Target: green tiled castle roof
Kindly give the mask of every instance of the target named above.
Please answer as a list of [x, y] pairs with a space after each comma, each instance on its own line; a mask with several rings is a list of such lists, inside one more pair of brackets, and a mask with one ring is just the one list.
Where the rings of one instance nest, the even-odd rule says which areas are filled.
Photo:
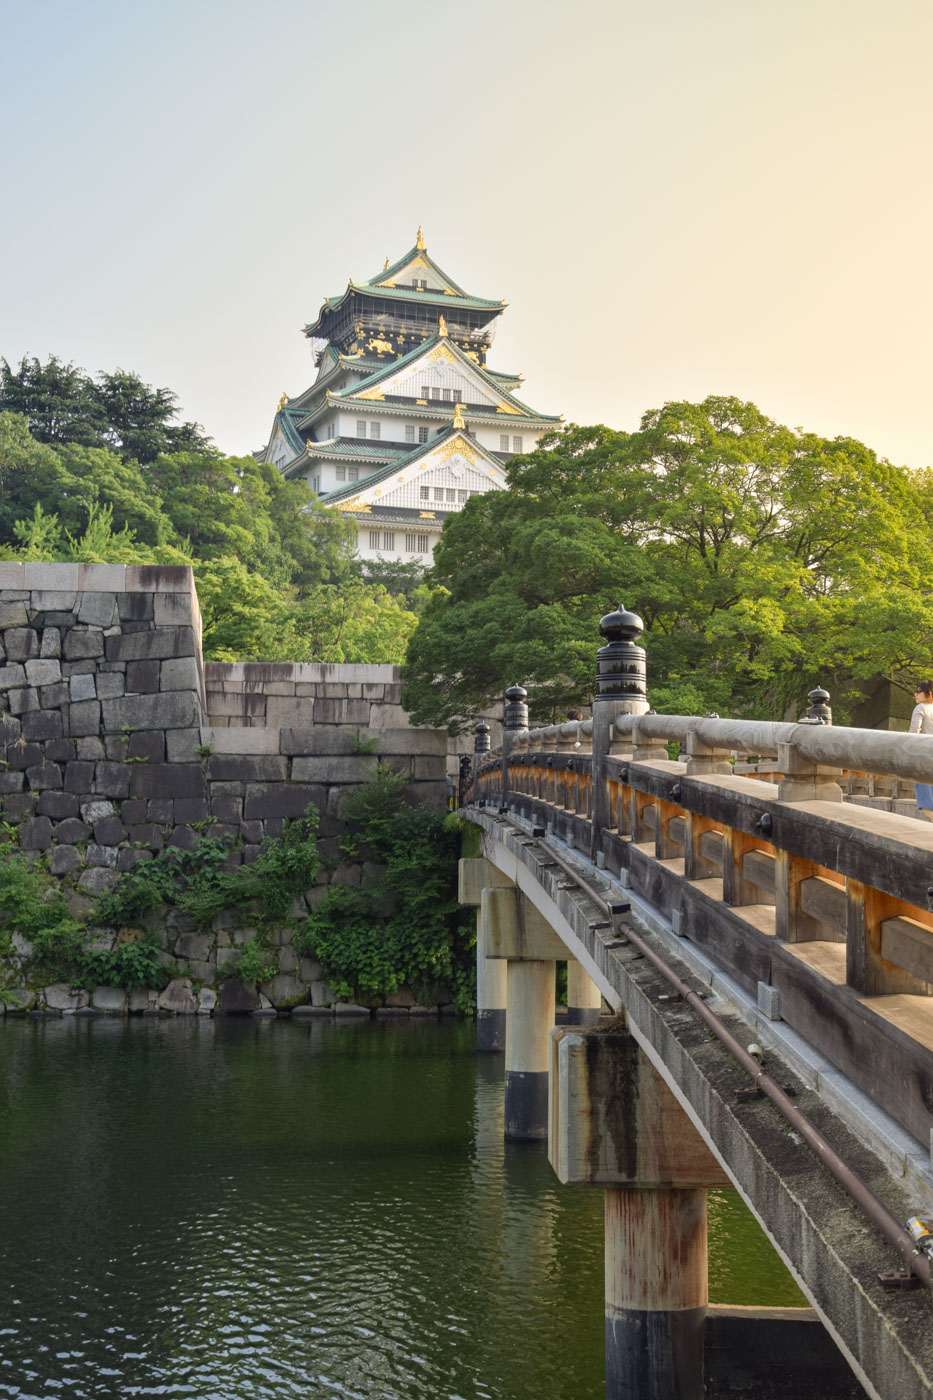
[[351, 400], [375, 387], [400, 369], [414, 362], [438, 344], [446, 344], [469, 372], [474, 373], [490, 384], [491, 388], [508, 403], [517, 409], [519, 415], [538, 421], [560, 422], [560, 415], [546, 415], [538, 413], [520, 400], [500, 382], [496, 382], [490, 373], [468, 357], [453, 340], [436, 333], [402, 356], [387, 363], [380, 363], [379, 370], [357, 384], [329, 394], [331, 401]]
[[[462, 430], [450, 427], [426, 443], [418, 446], [411, 451], [402, 455], [379, 470], [361, 481], [344, 486], [325, 494], [321, 499], [328, 505], [344, 500], [350, 499], [386, 479], [402, 468], [427, 455], [452, 436], [461, 434]], [[501, 470], [501, 465], [491, 453], [474, 440], [470, 438], [470, 445], [473, 450], [478, 452]]]

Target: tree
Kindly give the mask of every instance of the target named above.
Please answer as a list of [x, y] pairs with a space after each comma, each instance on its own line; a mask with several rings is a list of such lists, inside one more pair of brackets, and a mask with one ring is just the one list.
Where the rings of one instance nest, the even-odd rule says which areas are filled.
[[102, 445], [106, 425], [104, 413], [93, 384], [84, 371], [71, 364], [64, 364], [53, 354], [44, 366], [35, 358], [22, 357], [18, 370], [13, 370], [5, 358], [0, 361], [0, 410], [24, 415], [35, 441], [50, 444], [75, 443], [86, 445]]
[[646, 414], [634, 435], [601, 428], [570, 428], [543, 441], [538, 450], [509, 464], [510, 492], [479, 496], [448, 521], [429, 578], [447, 590], [425, 608], [408, 649], [404, 700], [416, 721], [462, 725], [517, 680], [529, 686], [533, 716], [551, 719], [592, 692], [598, 617], [621, 599], [646, 619], [650, 696], [659, 709], [775, 716], [822, 679], [845, 708], [839, 688], [871, 675], [921, 666], [933, 640], [925, 613], [924, 553], [930, 548], [916, 480], [850, 438], [827, 440], [773, 423], [753, 405], [715, 396], [699, 404], [676, 403]]
[[179, 424], [171, 422], [178, 414], [178, 396], [166, 388], [154, 388], [146, 384], [134, 373], [118, 369], [112, 373], [101, 372], [97, 377], [94, 390], [106, 424], [105, 443], [126, 459], [132, 458], [143, 464], [153, 461], [159, 454], [183, 451], [203, 451], [211, 445], [200, 424], [189, 422]]
[[321, 506], [304, 481], [285, 481], [274, 467], [246, 458], [227, 458], [214, 451], [163, 453], [145, 466], [105, 448], [68, 443], [55, 447], [35, 441], [23, 415], [0, 412], [0, 558], [137, 563], [193, 563], [202, 613], [205, 658], [219, 660], [400, 662], [417, 618], [404, 595], [393, 596], [381, 585], [365, 582], [353, 550], [355, 531], [345, 515]]
[[109, 447], [125, 459], [148, 463], [161, 453], [207, 449], [211, 443], [198, 423], [174, 423], [178, 410], [178, 398], [170, 389], [149, 387], [137, 374], [119, 369], [92, 377], [72, 364], [64, 364], [53, 354], [44, 366], [37, 358], [24, 357], [15, 372], [4, 358], [0, 363], [0, 410], [24, 414], [35, 440], [51, 445], [74, 444], [89, 447]]
[[423, 585], [424, 569], [419, 563], [388, 559], [369, 559], [361, 562], [361, 575], [367, 583], [383, 586], [389, 594], [395, 597], [404, 597], [411, 603], [419, 589]]
[[280, 587], [289, 584], [304, 588], [326, 581], [338, 581], [355, 572], [352, 550], [354, 535], [351, 523], [338, 512], [321, 507], [304, 480], [285, 480], [274, 466], [248, 457], [226, 457], [216, 453], [185, 453], [161, 454], [145, 471], [145, 478], [178, 538], [186, 540], [197, 559], [236, 557]]

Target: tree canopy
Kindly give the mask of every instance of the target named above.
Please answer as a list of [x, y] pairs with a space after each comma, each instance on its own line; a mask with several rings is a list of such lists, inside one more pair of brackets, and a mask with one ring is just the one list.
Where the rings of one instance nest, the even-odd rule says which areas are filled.
[[0, 558], [193, 564], [204, 625], [204, 653], [207, 660], [400, 661], [416, 620], [407, 579], [370, 582], [354, 554], [355, 529], [339, 512], [325, 509], [303, 480], [286, 481], [274, 467], [249, 457], [227, 457], [206, 445], [162, 452], [145, 462], [93, 442], [78, 441], [72, 427], [49, 427], [71, 438], [56, 443], [40, 441], [23, 414], [0, 411]]
[[0, 410], [24, 415], [36, 441], [54, 445], [72, 444], [110, 448], [126, 460], [133, 459], [145, 464], [153, 461], [160, 453], [203, 449], [211, 444], [200, 425], [192, 422], [176, 423], [178, 400], [172, 390], [147, 386], [137, 374], [120, 369], [91, 376], [71, 363], [64, 364], [53, 354], [44, 365], [36, 358], [24, 357], [15, 371], [4, 357], [0, 362]]
[[517, 680], [529, 687], [532, 714], [543, 721], [591, 695], [600, 615], [621, 600], [645, 618], [650, 700], [658, 710], [775, 717], [819, 682], [827, 684], [842, 712], [854, 682], [884, 673], [912, 690], [912, 677], [929, 671], [933, 640], [926, 569], [932, 513], [925, 479], [889, 463], [852, 438], [829, 439], [776, 424], [751, 403], [713, 396], [698, 404], [672, 403], [645, 415], [636, 433], [577, 427], [551, 435], [531, 454], [513, 459], [508, 468], [510, 491], [476, 497], [446, 524], [429, 579], [436, 587], [408, 647], [404, 700], [416, 722], [463, 724]]

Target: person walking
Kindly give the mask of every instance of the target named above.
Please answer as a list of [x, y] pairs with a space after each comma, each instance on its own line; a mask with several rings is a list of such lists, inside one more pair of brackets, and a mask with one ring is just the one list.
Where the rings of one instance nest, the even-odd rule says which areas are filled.
[[[915, 692], [916, 704], [910, 720], [909, 732], [933, 735], [933, 680], [921, 680], [917, 685]], [[933, 822], [933, 784], [915, 783], [915, 795], [919, 811], [925, 819]]]

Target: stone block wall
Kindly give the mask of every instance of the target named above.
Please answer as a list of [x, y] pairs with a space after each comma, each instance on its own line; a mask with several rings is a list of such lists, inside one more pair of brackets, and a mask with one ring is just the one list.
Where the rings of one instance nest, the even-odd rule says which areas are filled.
[[[413, 728], [401, 706], [397, 667], [202, 663], [200, 614], [190, 568], [0, 562], [0, 804], [24, 852], [45, 853], [51, 872], [65, 881], [73, 909], [82, 915], [134, 865], [153, 859], [164, 846], [195, 847], [204, 834], [231, 839], [230, 864], [255, 861], [262, 842], [312, 804], [318, 809], [325, 881], [360, 882], [365, 872], [340, 860], [341, 798], [386, 760], [406, 778], [406, 799], [444, 808], [447, 742], [445, 731]], [[198, 934], [175, 914], [161, 932], [171, 971], [192, 972], [208, 989], [252, 931], [232, 928], [222, 919], [210, 935]], [[281, 948], [277, 986], [267, 989], [283, 1003], [330, 1000], [319, 968]], [[185, 988], [171, 992], [170, 1009], [195, 1009]], [[58, 987], [52, 996], [67, 1009], [73, 994]], [[309, 909], [321, 895], [309, 891]]]
[[208, 815], [205, 774], [198, 755], [204, 704], [200, 617], [190, 569], [2, 562], [0, 568], [0, 796], [3, 819], [15, 827], [22, 850], [49, 852], [51, 872], [74, 879], [76, 907], [86, 907], [142, 857], [141, 846], [156, 849], [167, 840], [184, 841], [190, 823]]
[[309, 729], [314, 725], [342, 725], [378, 730], [409, 727], [408, 715], [401, 707], [401, 681], [398, 667], [389, 665], [306, 663], [208, 663], [205, 669], [207, 720], [214, 727], [240, 726]]

